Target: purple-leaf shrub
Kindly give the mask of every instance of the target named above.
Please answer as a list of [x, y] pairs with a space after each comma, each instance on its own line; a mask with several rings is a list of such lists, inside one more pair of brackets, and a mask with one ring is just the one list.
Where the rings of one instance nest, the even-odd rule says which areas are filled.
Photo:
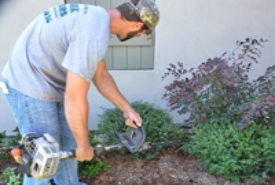
[[169, 76], [173, 77], [173, 82], [165, 86], [166, 91], [163, 96], [171, 110], [175, 110], [180, 114], [189, 116], [183, 121], [187, 125], [192, 126], [196, 124], [210, 122], [219, 119], [230, 119], [238, 122], [240, 127], [242, 128], [256, 120], [261, 122], [268, 123], [274, 116], [275, 101], [274, 90], [274, 67], [270, 67], [264, 75], [251, 82], [249, 81], [248, 76], [251, 67], [253, 63], [259, 63], [258, 59], [261, 55], [261, 49], [267, 40], [261, 39], [254, 39], [248, 38], [243, 41], [236, 41], [237, 47], [229, 56], [225, 53], [220, 57], [209, 59], [205, 62], [201, 63], [197, 68], [185, 69], [182, 61], [175, 64], [170, 64], [162, 78], [163, 79]]

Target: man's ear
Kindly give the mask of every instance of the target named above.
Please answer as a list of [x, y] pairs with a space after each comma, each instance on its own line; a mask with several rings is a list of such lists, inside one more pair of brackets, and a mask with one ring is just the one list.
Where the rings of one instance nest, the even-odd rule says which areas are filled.
[[141, 29], [142, 28], [144, 23], [140, 22], [135, 22], [134, 27], [138, 29]]

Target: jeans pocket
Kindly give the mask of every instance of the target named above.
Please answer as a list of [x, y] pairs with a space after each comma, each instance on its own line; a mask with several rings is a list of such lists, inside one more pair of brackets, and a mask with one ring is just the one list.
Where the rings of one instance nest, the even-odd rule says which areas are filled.
[[4, 81], [9, 92], [8, 94], [4, 94], [4, 96], [9, 105], [11, 110], [12, 110], [14, 116], [17, 117], [18, 108], [16, 107], [18, 107], [17, 104], [17, 95], [14, 89], [13, 89], [9, 86], [7, 81]]

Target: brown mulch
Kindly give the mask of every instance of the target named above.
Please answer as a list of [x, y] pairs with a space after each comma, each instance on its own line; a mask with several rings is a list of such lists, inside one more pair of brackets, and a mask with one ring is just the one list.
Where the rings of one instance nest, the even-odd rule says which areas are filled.
[[[89, 185], [236, 185], [233, 182], [220, 177], [208, 174], [204, 171], [202, 165], [194, 156], [179, 152], [177, 153], [172, 147], [163, 152], [157, 157], [146, 162], [137, 161], [130, 157], [119, 154], [106, 155], [103, 160], [111, 166], [107, 170], [103, 172], [98, 176], [94, 176], [90, 178], [83, 178], [81, 180]], [[266, 179], [256, 180], [248, 179], [240, 185], [275, 185], [275, 173], [269, 173]], [[2, 176], [4, 170], [8, 167], [16, 167], [17, 165], [13, 159], [0, 159], [0, 185], [5, 185]]]

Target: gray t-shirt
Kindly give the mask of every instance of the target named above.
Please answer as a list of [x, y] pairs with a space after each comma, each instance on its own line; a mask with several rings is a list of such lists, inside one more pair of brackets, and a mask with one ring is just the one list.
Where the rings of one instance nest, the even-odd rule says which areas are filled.
[[105, 9], [96, 6], [76, 4], [63, 4], [51, 8], [40, 15], [26, 28], [17, 41], [11, 53], [9, 60], [2, 72], [2, 76], [9, 81], [10, 86], [31, 97], [47, 101], [63, 101], [66, 82], [66, 73], [67, 69], [77, 74], [85, 80], [90, 83], [96, 69], [98, 62], [102, 60], [107, 50], [110, 36], [110, 18]]

